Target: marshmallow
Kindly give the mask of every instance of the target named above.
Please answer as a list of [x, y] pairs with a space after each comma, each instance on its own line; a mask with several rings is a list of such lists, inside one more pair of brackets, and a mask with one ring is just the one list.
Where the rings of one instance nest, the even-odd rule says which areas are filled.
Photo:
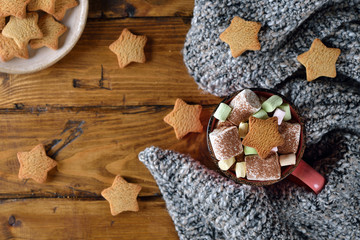
[[285, 143], [281, 146], [278, 146], [278, 151], [281, 155], [282, 154], [296, 153], [298, 149], [300, 138], [301, 131], [301, 127], [299, 123], [294, 123], [282, 122], [282, 123], [279, 127], [279, 132], [283, 137], [285, 139]]
[[259, 110], [259, 111], [252, 115], [252, 116], [257, 118], [264, 119], [264, 120], [269, 118], [268, 114], [262, 109]]
[[224, 171], [228, 170], [235, 162], [235, 158], [233, 156], [232, 158], [225, 160], [220, 160], [218, 163], [219, 168]]
[[278, 125], [282, 125], [281, 124], [286, 114], [286, 112], [278, 108], [277, 108], [274, 113], [273, 116], [273, 117], [277, 117], [278, 119]]
[[280, 161], [280, 165], [283, 166], [295, 165], [296, 161], [296, 156], [293, 152], [292, 154], [282, 155], [279, 156]]
[[245, 155], [249, 155], [258, 154], [255, 148], [250, 147], [248, 146], [244, 146], [244, 153]]
[[267, 112], [271, 112], [275, 110], [275, 108], [276, 108], [282, 104], [283, 102], [282, 98], [276, 95], [273, 95], [264, 102], [262, 103], [261, 107]]
[[209, 135], [210, 140], [215, 156], [218, 160], [226, 160], [238, 155], [242, 153], [243, 149], [239, 135], [238, 130], [236, 126], [231, 126], [233, 127], [227, 127], [216, 129], [212, 132]]
[[239, 134], [240, 138], [244, 138], [248, 132], [249, 124], [247, 123], [241, 122], [239, 125]]
[[219, 121], [217, 123], [215, 128], [219, 128], [228, 127], [234, 126], [234, 124], [227, 120], [223, 122]]
[[247, 156], [245, 157], [246, 167], [246, 171], [247, 179], [250, 180], [266, 181], [271, 180], [275, 180], [280, 179], [281, 175], [281, 167], [279, 161], [279, 159], [277, 153], [273, 152], [265, 159], [260, 158], [258, 155]]
[[217, 109], [214, 114], [214, 117], [220, 121], [222, 122], [226, 122], [225, 121], [229, 115], [231, 111], [231, 106], [230, 108], [227, 104], [223, 103], [220, 103]]
[[245, 178], [246, 174], [246, 162], [237, 162], [235, 166], [235, 171], [237, 179], [238, 178]]
[[248, 121], [248, 118], [253, 114], [257, 112], [261, 108], [261, 104], [259, 99], [257, 95], [252, 91], [248, 89], [245, 89], [235, 96], [230, 103], [229, 106], [233, 108], [233, 109], [228, 118], [228, 120], [232, 122], [236, 125], [239, 125], [241, 121], [242, 122]]
[[286, 121], [292, 120], [291, 119], [291, 112], [289, 104], [283, 104], [279, 106], [280, 109], [284, 111], [285, 111], [285, 115], [283, 120]]

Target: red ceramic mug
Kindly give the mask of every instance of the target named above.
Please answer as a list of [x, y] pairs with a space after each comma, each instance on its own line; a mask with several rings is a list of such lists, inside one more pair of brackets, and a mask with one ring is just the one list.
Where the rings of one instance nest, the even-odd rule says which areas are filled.
[[[295, 122], [301, 124], [301, 131], [299, 145], [296, 155], [296, 164], [294, 165], [283, 167], [281, 169], [281, 177], [277, 180], [261, 181], [249, 180], [245, 178], [237, 178], [235, 172], [231, 169], [226, 171], [222, 171], [225, 175], [234, 181], [238, 183], [251, 185], [260, 186], [270, 185], [275, 183], [281, 181], [289, 176], [290, 180], [298, 184], [307, 186], [311, 189], [317, 194], [322, 190], [325, 184], [325, 178], [316, 171], [304, 161], [302, 159], [303, 154], [305, 149], [304, 130], [304, 126], [302, 121], [295, 106], [282, 95], [273, 91], [267, 89], [257, 88], [249, 88], [254, 92], [260, 97], [261, 96], [268, 98], [273, 95], [278, 95], [283, 99], [284, 103], [288, 103], [290, 107], [292, 118], [289, 122]], [[207, 129], [207, 142], [208, 148], [210, 152], [211, 157], [218, 166], [218, 161], [215, 156], [212, 147], [210, 140], [209, 135], [212, 132], [216, 125], [218, 120], [213, 117], [216, 110], [215, 109], [209, 121]], [[228, 104], [240, 91], [225, 98], [222, 102]]]

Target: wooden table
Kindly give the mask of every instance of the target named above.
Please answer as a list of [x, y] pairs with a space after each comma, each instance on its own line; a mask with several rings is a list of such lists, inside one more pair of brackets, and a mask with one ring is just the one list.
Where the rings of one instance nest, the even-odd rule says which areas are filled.
[[[189, 154], [206, 164], [208, 158], [204, 134], [190, 134], [181, 141], [176, 139], [172, 128], [163, 122], [163, 117], [172, 109], [176, 98], [181, 98], [189, 103], [200, 104], [204, 107], [201, 119], [205, 127], [212, 109], [220, 99], [200, 91], [187, 72], [180, 52], [190, 25], [194, 0], [130, 0], [126, 1], [104, 0], [90, 0], [89, 18], [84, 33], [75, 48], [63, 59], [52, 67], [34, 74], [18, 75], [0, 74], [0, 218], [0, 239], [178, 239], [177, 234], [155, 181], [147, 169], [137, 158], [138, 153], [147, 147], [153, 145]], [[18, 178], [19, 165], [16, 156], [17, 151], [29, 151], [39, 143], [45, 144], [49, 154], [58, 162], [58, 168], [50, 172], [47, 184], [37, 184], [33, 180], [23, 181]], [[128, 181], [143, 186], [138, 199], [140, 212], [125, 212], [113, 217], [110, 213], [108, 202], [101, 197], [100, 192], [109, 186], [118, 173]], [[116, 57], [108, 48], [126, 26], [134, 33], [147, 36], [149, 40], [145, 48], [147, 62], [143, 64], [132, 64], [124, 69], [119, 69]]]

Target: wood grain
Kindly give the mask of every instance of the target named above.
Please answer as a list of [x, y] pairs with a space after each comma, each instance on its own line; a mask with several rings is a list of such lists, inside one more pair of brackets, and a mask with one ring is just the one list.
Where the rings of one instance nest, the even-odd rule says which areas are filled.
[[[0, 139], [0, 180], [1, 184], [0, 193], [0, 198], [25, 197], [64, 197], [68, 196], [86, 198], [98, 197], [103, 189], [111, 185], [115, 175], [120, 174], [128, 181], [140, 184], [143, 188], [140, 196], [150, 196], [159, 194], [159, 190], [151, 175], [144, 165], [138, 159], [138, 154], [147, 147], [153, 145], [168, 149], [172, 149], [192, 156], [196, 159], [211, 167], [206, 142], [205, 126], [214, 107], [213, 105], [204, 107], [201, 118], [205, 131], [201, 134], [191, 133], [180, 141], [176, 139], [173, 129], [161, 119], [172, 110], [172, 106], [150, 106], [84, 109], [49, 109], [45, 112], [36, 114], [27, 112], [27, 110], [18, 110], [14, 113], [3, 111], [0, 115]], [[40, 142], [47, 146], [48, 154], [58, 161], [57, 170], [51, 170], [47, 184], [37, 184], [33, 180], [23, 181], [19, 180], [17, 176], [19, 165], [16, 156], [17, 151], [27, 151]]]
[[[218, 103], [218, 98], [198, 90], [198, 86], [189, 75], [182, 59], [181, 51], [189, 25], [178, 18], [154, 18], [149, 19], [126, 19], [106, 21], [92, 21], [88, 22], [84, 33], [76, 47], [63, 59], [52, 67], [37, 73], [24, 75], [0, 75], [0, 108], [13, 109], [23, 108], [34, 112], [39, 111], [46, 111], [49, 107], [110, 106], [157, 105], [173, 105], [177, 97], [188, 101], [205, 105]], [[149, 39], [145, 49], [147, 62], [143, 64], [133, 63], [124, 69], [119, 69], [116, 56], [107, 48], [119, 35], [126, 26], [134, 33], [146, 35]]]
[[0, 218], [1, 224], [0, 235], [1, 239], [35, 239], [39, 240], [52, 239], [150, 239], [178, 239], [173, 223], [166, 210], [164, 202], [156, 199], [138, 198], [140, 212], [124, 212], [116, 216], [111, 216], [108, 202], [104, 200], [82, 201], [71, 199], [29, 199], [0, 201]]
[[[176, 98], [181, 98], [188, 102], [206, 106], [201, 119], [205, 127], [212, 109], [220, 99], [198, 90], [192, 78], [188, 75], [180, 53], [188, 26], [181, 19], [168, 19], [131, 19], [108, 21], [90, 21], [81, 40], [71, 53], [56, 65], [38, 73], [26, 75], [10, 75], [3, 74], [0, 89], [0, 136], [0, 177], [2, 181], [0, 192], [2, 198], [37, 196], [74, 196], [88, 198], [99, 195], [100, 191], [111, 183], [115, 174], [121, 174], [130, 181], [140, 183], [143, 187], [142, 196], [158, 194], [159, 190], [147, 169], [138, 160], [136, 155], [146, 147], [152, 145], [176, 150], [183, 153], [188, 153], [207, 164], [205, 134], [192, 134], [180, 141], [176, 140], [172, 128], [164, 123], [162, 119], [172, 108]], [[50, 182], [45, 185], [38, 185], [30, 181], [22, 182], [17, 179], [18, 165], [15, 152], [29, 150], [39, 142], [52, 146], [56, 144], [55, 148], [50, 150], [50, 154], [58, 153], [54, 158], [59, 161], [58, 170], [49, 177]], [[107, 49], [114, 38], [114, 34], [126, 26], [138, 34], [146, 34], [150, 40], [146, 53], [150, 56], [146, 64], [133, 64], [122, 70], [118, 68], [115, 55]]]
[[101, 0], [103, 1], [95, 0], [90, 0], [89, 17], [92, 18], [112, 18], [135, 17], [158, 17], [181, 16], [191, 16], [193, 11], [194, 1], [192, 0], [125, 0]]
[[[106, 0], [100, 1], [90, 0], [89, 18], [84, 33], [75, 48], [64, 58], [52, 67], [34, 74], [18, 75], [0, 74], [0, 217], [2, 224], [0, 231], [0, 239], [178, 239], [171, 219], [166, 210], [159, 189], [149, 171], [138, 159], [139, 152], [152, 145], [190, 155], [210, 168], [216, 168], [210, 160], [206, 144], [206, 125], [212, 111], [220, 99], [200, 90], [188, 73], [183, 61], [181, 52], [190, 24], [194, 0]], [[57, 168], [50, 171], [47, 184], [38, 184], [31, 180], [22, 181], [17, 178], [19, 165], [15, 155], [19, 151], [27, 151], [39, 143], [45, 144], [48, 154], [58, 162]], [[189, 103], [204, 105], [201, 120], [204, 126], [204, 132], [200, 134], [190, 134], [180, 141], [176, 139], [172, 128], [163, 122], [163, 117], [172, 110], [176, 98], [181, 98]], [[108, 204], [99, 194], [103, 189], [109, 187], [118, 173], [128, 181], [143, 186], [139, 196], [140, 212], [126, 212], [115, 217], [111, 216]], [[116, 57], [107, 47], [116, 40], [125, 26], [135, 34], [146, 35], [148, 40], [145, 50], [147, 60], [145, 64], [130, 64], [126, 69], [119, 69]]]

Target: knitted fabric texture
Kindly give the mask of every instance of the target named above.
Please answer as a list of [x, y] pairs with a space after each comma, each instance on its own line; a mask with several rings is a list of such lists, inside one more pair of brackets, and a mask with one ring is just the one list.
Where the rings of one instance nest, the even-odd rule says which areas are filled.
[[[220, 96], [225, 96], [237, 90], [248, 87], [254, 87], [275, 88], [289, 77], [296, 71], [303, 68], [296, 58], [300, 54], [308, 50], [315, 38], [321, 39], [326, 46], [340, 48], [341, 54], [337, 62], [337, 74], [343, 74], [358, 80], [360, 79], [359, 63], [360, 59], [360, 0], [320, 0], [316, 1], [302, 0], [283, 1], [247, 0], [229, 1], [213, 0], [209, 1], [199, 0], [195, 2], [192, 26], [187, 35], [183, 52], [184, 56], [184, 61], [190, 73], [201, 88], [213, 94]], [[229, 26], [233, 16], [238, 16], [246, 20], [260, 22], [262, 26], [259, 33], [259, 40], [261, 44], [261, 51], [247, 51], [237, 58], [232, 58], [229, 46], [220, 40], [219, 35]]]
[[[224, 96], [247, 87], [264, 87], [280, 92], [295, 104], [304, 120], [306, 136], [306, 149], [303, 159], [312, 166], [326, 178], [327, 182], [322, 192], [316, 195], [287, 180], [268, 187], [253, 187], [237, 184], [214, 171], [209, 170], [197, 161], [188, 156], [154, 147], [146, 149], [139, 154], [139, 158], [148, 168], [156, 180], [179, 235], [180, 239], [360, 239], [360, 47], [360, 1], [275, 1], [245, 0], [241, 1], [197, 0], [195, 4], [192, 26], [187, 36], [183, 52], [185, 63], [200, 88], [215, 95]], [[334, 79], [320, 78], [308, 83], [305, 78], [305, 70], [296, 59], [298, 55], [308, 50], [314, 38], [319, 38], [329, 47], [341, 48], [341, 54], [336, 64], [338, 76]], [[259, 39], [262, 46], [260, 51], [247, 51], [237, 58], [231, 56], [229, 46], [220, 40], [219, 36], [229, 25], [233, 16], [239, 16], [247, 20], [261, 22], [262, 27], [259, 33]]]

